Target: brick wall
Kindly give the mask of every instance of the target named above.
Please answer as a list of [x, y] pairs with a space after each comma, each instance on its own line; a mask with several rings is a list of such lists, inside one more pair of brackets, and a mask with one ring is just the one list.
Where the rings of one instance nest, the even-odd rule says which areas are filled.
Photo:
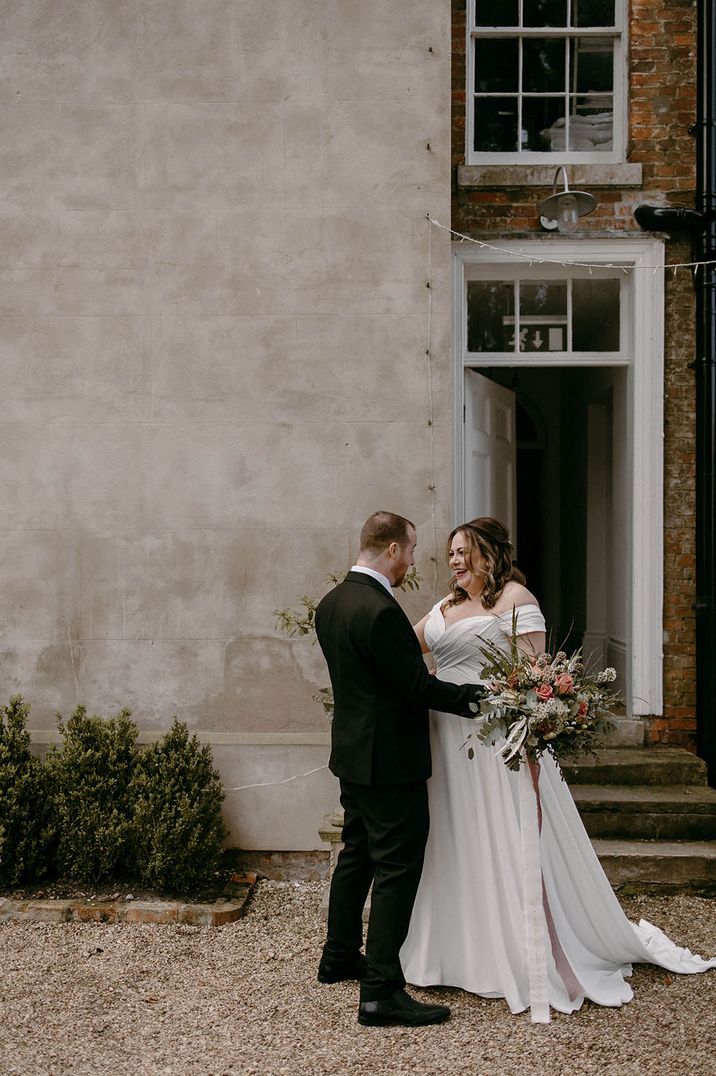
[[[665, 431], [664, 470], [664, 716], [651, 721], [652, 739], [692, 747], [695, 743], [695, 621], [693, 606], [695, 587], [694, 513], [695, 509], [695, 379], [689, 365], [694, 355], [694, 298], [690, 272], [684, 272], [667, 280], [665, 319], [665, 390], [664, 409]], [[690, 244], [682, 242], [667, 244], [667, 261], [688, 261], [692, 257]]]
[[[628, 161], [642, 164], [642, 188], [595, 190], [598, 207], [580, 223], [581, 234], [614, 232], [642, 234], [632, 215], [638, 203], [694, 205], [694, 137], [688, 131], [695, 120], [696, 12], [693, 0], [632, 0], [629, 36], [629, 116]], [[694, 292], [688, 270], [667, 275], [665, 325], [664, 592], [664, 716], [650, 719], [649, 739], [693, 747], [695, 740], [694, 519], [694, 439], [695, 411], [694, 376], [688, 365], [694, 352]], [[466, 88], [466, 0], [452, 0], [452, 154], [453, 174], [452, 227], [468, 236], [505, 238], [515, 234], [542, 235], [535, 206], [549, 193], [542, 187], [458, 189], [455, 178], [458, 165], [464, 164]], [[681, 235], [666, 243], [666, 262], [691, 261], [691, 248]]]

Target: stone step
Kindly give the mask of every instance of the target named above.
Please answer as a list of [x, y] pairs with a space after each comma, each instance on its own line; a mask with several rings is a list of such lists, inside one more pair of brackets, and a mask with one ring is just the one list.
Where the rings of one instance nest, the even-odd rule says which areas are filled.
[[[655, 841], [594, 839], [592, 843], [612, 887], [620, 893], [652, 892], [666, 895], [678, 892], [689, 892], [707, 896], [716, 896], [716, 841]], [[329, 889], [327, 885], [323, 894], [321, 910], [323, 918], [327, 919]], [[363, 913], [363, 920], [367, 923], [370, 910], [370, 895]]]
[[591, 838], [650, 840], [716, 841], [716, 789], [698, 785], [686, 786], [574, 785], [571, 790], [586, 829]]
[[645, 735], [645, 724], [643, 718], [628, 718], [622, 715], [614, 715], [613, 720], [613, 728], [603, 737], [604, 748], [644, 747]]
[[601, 749], [596, 757], [586, 756], [572, 763], [564, 764], [563, 771], [569, 784], [610, 785], [707, 786], [707, 772], [705, 762], [685, 749], [670, 747], [616, 747]]
[[614, 888], [623, 891], [645, 890], [663, 892], [690, 891], [708, 895], [716, 894], [716, 841], [652, 841], [596, 839], [592, 842], [608, 878]]
[[[608, 878], [614, 889], [629, 891], [649, 891], [666, 892], [687, 891], [716, 896], [716, 840], [663, 840], [609, 839], [592, 837], [592, 843]], [[340, 829], [330, 826], [331, 850], [334, 858], [340, 848]], [[327, 914], [329, 886], [323, 894], [322, 909], [324, 919]], [[631, 801], [625, 798], [624, 803], [638, 803], [638, 796]], [[363, 915], [367, 922], [369, 902]]]

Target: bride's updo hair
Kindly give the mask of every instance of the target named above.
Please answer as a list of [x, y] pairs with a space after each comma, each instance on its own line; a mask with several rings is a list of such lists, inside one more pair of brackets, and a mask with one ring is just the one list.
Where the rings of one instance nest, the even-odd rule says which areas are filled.
[[[508, 581], [513, 580], [522, 584], [526, 583], [525, 575], [512, 563], [512, 546], [507, 529], [500, 521], [490, 517], [481, 517], [456, 527], [451, 533], [447, 542], [447, 556], [449, 561], [451, 544], [458, 533], [462, 533], [466, 550], [465, 561], [469, 569], [474, 571], [472, 563], [472, 551], [477, 550], [487, 560], [487, 573], [480, 597], [483, 605], [488, 609], [494, 606]], [[453, 578], [450, 583], [452, 595], [446, 603], [446, 607], [459, 604], [468, 599], [469, 595]]]

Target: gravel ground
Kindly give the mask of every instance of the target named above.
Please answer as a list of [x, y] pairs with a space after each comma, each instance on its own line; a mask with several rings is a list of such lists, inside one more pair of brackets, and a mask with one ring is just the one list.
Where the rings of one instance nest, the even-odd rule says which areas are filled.
[[[442, 1026], [417, 1029], [363, 1028], [357, 1024], [357, 986], [353, 983], [326, 986], [316, 983], [316, 970], [324, 929], [319, 912], [321, 883], [262, 882], [258, 885], [245, 919], [219, 929], [184, 926], [20, 923], [7, 921], [0, 924], [0, 964], [3, 986], [0, 1008], [0, 1073], [4, 1076], [38, 1076], [60, 1074], [123, 1076], [220, 1076], [349, 1074], [356, 1076], [439, 1074], [482, 1076], [579, 1076], [589, 1074], [716, 1074], [716, 972], [680, 977], [647, 965], [634, 968], [635, 1001], [620, 1009], [603, 1009], [588, 1003], [574, 1016], [555, 1014], [551, 1025], [531, 1025], [528, 1015], [512, 1016], [503, 1001], [482, 999], [456, 990], [415, 990], [416, 996], [449, 1002], [453, 1018]], [[716, 901], [682, 895], [668, 898], [635, 897], [622, 901], [630, 918], [650, 918], [680, 943], [703, 955], [716, 954]]]

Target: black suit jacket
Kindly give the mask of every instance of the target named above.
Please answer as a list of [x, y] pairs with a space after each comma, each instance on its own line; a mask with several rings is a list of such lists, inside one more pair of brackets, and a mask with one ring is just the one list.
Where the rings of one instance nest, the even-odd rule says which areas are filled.
[[335, 703], [329, 768], [338, 777], [357, 784], [380, 785], [410, 783], [427, 779], [431, 772], [428, 720], [429, 708], [473, 717], [468, 705], [473, 697], [472, 688], [441, 682], [428, 673], [415, 632], [399, 604], [376, 579], [362, 573], [350, 572], [344, 581], [322, 599], [315, 614], [316, 633], [329, 667]]

